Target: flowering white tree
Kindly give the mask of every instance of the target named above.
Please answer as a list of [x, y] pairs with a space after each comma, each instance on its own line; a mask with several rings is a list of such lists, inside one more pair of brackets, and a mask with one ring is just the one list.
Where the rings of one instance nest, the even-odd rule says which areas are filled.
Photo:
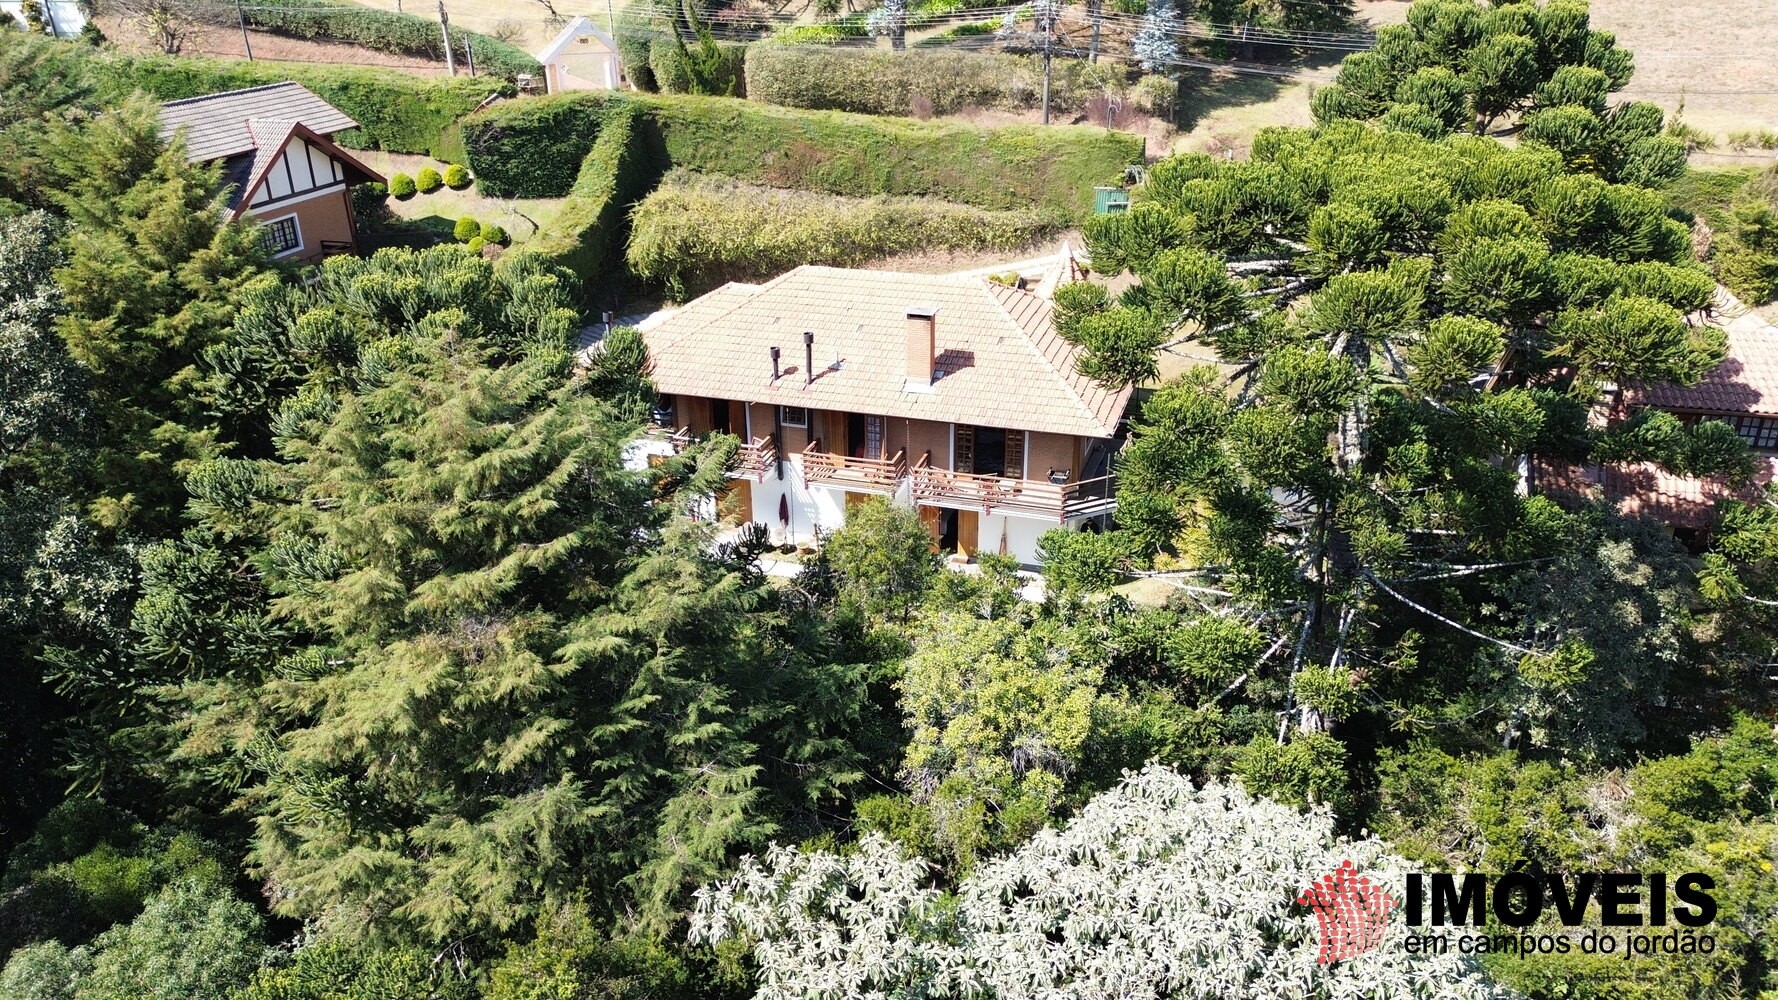
[[1132, 51], [1145, 71], [1153, 73], [1168, 72], [1172, 63], [1178, 56], [1178, 33], [1181, 27], [1181, 20], [1172, 0], [1150, 0], [1142, 25], [1132, 40]]
[[1294, 902], [1299, 892], [1348, 861], [1400, 897], [1405, 865], [1373, 837], [1355, 841], [1337, 837], [1326, 809], [1306, 813], [1215, 783], [1200, 790], [1172, 770], [1153, 765], [1091, 801], [1065, 828], [1046, 830], [1010, 856], [983, 864], [949, 896], [931, 882], [928, 865], [873, 833], [846, 855], [775, 847], [761, 862], [749, 859], [735, 878], [700, 891], [690, 927], [694, 943], [734, 938], [751, 943], [758, 968], [758, 1000], [875, 1000], [882, 997], [992, 996], [1002, 1000], [1070, 1000], [1147, 997], [1235, 1000], [1287, 997], [1472, 1000], [1508, 995], [1489, 984], [1466, 958], [1406, 954], [1400, 918], [1390, 922], [1380, 948], [1328, 965], [1317, 964], [1316, 920]]

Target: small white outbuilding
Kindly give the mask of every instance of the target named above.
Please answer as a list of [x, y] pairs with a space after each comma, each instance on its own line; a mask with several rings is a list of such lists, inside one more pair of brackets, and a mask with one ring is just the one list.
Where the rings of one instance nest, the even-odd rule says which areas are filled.
[[574, 17], [550, 44], [536, 54], [536, 58], [542, 66], [547, 89], [551, 93], [573, 90], [621, 90], [626, 84], [614, 39], [583, 16]]

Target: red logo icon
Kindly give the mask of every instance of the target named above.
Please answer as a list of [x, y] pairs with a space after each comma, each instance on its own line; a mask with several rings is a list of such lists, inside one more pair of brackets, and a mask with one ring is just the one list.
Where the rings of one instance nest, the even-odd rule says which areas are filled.
[[1317, 919], [1320, 942], [1318, 964], [1325, 965], [1371, 951], [1381, 944], [1386, 931], [1388, 912], [1398, 904], [1381, 883], [1374, 883], [1366, 876], [1359, 875], [1353, 863], [1347, 860], [1333, 873], [1323, 876], [1297, 897], [1296, 902], [1311, 908]]

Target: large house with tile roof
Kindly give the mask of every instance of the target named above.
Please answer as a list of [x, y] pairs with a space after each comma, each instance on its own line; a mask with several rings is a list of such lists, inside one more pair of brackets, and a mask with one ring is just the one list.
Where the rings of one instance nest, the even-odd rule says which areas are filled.
[[791, 541], [840, 528], [849, 506], [875, 494], [916, 508], [943, 551], [1006, 553], [1029, 565], [1038, 562], [1037, 538], [1049, 529], [1103, 524], [1116, 503], [1112, 463], [1131, 389], [1108, 391], [1076, 372], [1076, 350], [1055, 331], [1048, 298], [981, 278], [802, 266], [763, 284], [730, 283], [692, 302], [646, 332], [654, 382], [664, 401], [657, 418], [681, 443], [718, 430], [744, 441], [725, 506], [743, 519], [764, 523]]
[[168, 102], [159, 109], [162, 138], [182, 137], [188, 162], [222, 162], [227, 195], [226, 218], [252, 217], [262, 223], [261, 237], [274, 259], [310, 263], [330, 254], [355, 252], [358, 242], [350, 194], [352, 185], [385, 180], [338, 145], [333, 136], [358, 124], [351, 118], [298, 83], [286, 82]]
[[1689, 538], [1709, 529], [1714, 522], [1717, 502], [1731, 497], [1754, 499], [1778, 476], [1778, 328], [1723, 293], [1718, 294], [1717, 315], [1726, 317], [1727, 352], [1724, 362], [1695, 386], [1658, 385], [1628, 391], [1611, 414], [1595, 414], [1595, 423], [1606, 423], [1641, 408], [1667, 411], [1687, 423], [1708, 419], [1724, 421], [1736, 430], [1755, 453], [1755, 474], [1750, 482], [1738, 487], [1721, 478], [1697, 478], [1675, 475], [1651, 463], [1627, 463], [1557, 471], [1545, 485], [1559, 492], [1580, 492], [1604, 498], [1625, 515], [1651, 517]]

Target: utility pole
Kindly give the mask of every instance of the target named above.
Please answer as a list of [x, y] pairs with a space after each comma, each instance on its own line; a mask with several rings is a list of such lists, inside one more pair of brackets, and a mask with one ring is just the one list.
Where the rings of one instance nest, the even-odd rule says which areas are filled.
[[245, 20], [242, 0], [236, 0], [238, 20], [244, 47], [246, 59], [250, 62], [254, 60], [248, 29]]
[[469, 36], [466, 40], [466, 50], [469, 74], [474, 78], [477, 74], [474, 57], [473, 46], [473, 38]]
[[612, 0], [606, 0], [608, 20], [608, 32], [615, 41], [616, 32], [615, 27], [615, 21]]
[[1050, 0], [1041, 0], [1042, 10], [1040, 27], [1044, 31], [1042, 114], [1042, 125], [1050, 124], [1050, 93], [1053, 31], [1055, 15], [1055, 4]]
[[451, 76], [456, 76], [454, 54], [448, 24], [448, 17], [443, 0], [438, 1], [438, 12], [443, 40], [445, 57], [448, 71]]
[[1097, 63], [1097, 59], [1103, 16], [1103, 0], [1092, 0], [1090, 7], [1092, 19], [1092, 30], [1089, 53], [1089, 62]]

